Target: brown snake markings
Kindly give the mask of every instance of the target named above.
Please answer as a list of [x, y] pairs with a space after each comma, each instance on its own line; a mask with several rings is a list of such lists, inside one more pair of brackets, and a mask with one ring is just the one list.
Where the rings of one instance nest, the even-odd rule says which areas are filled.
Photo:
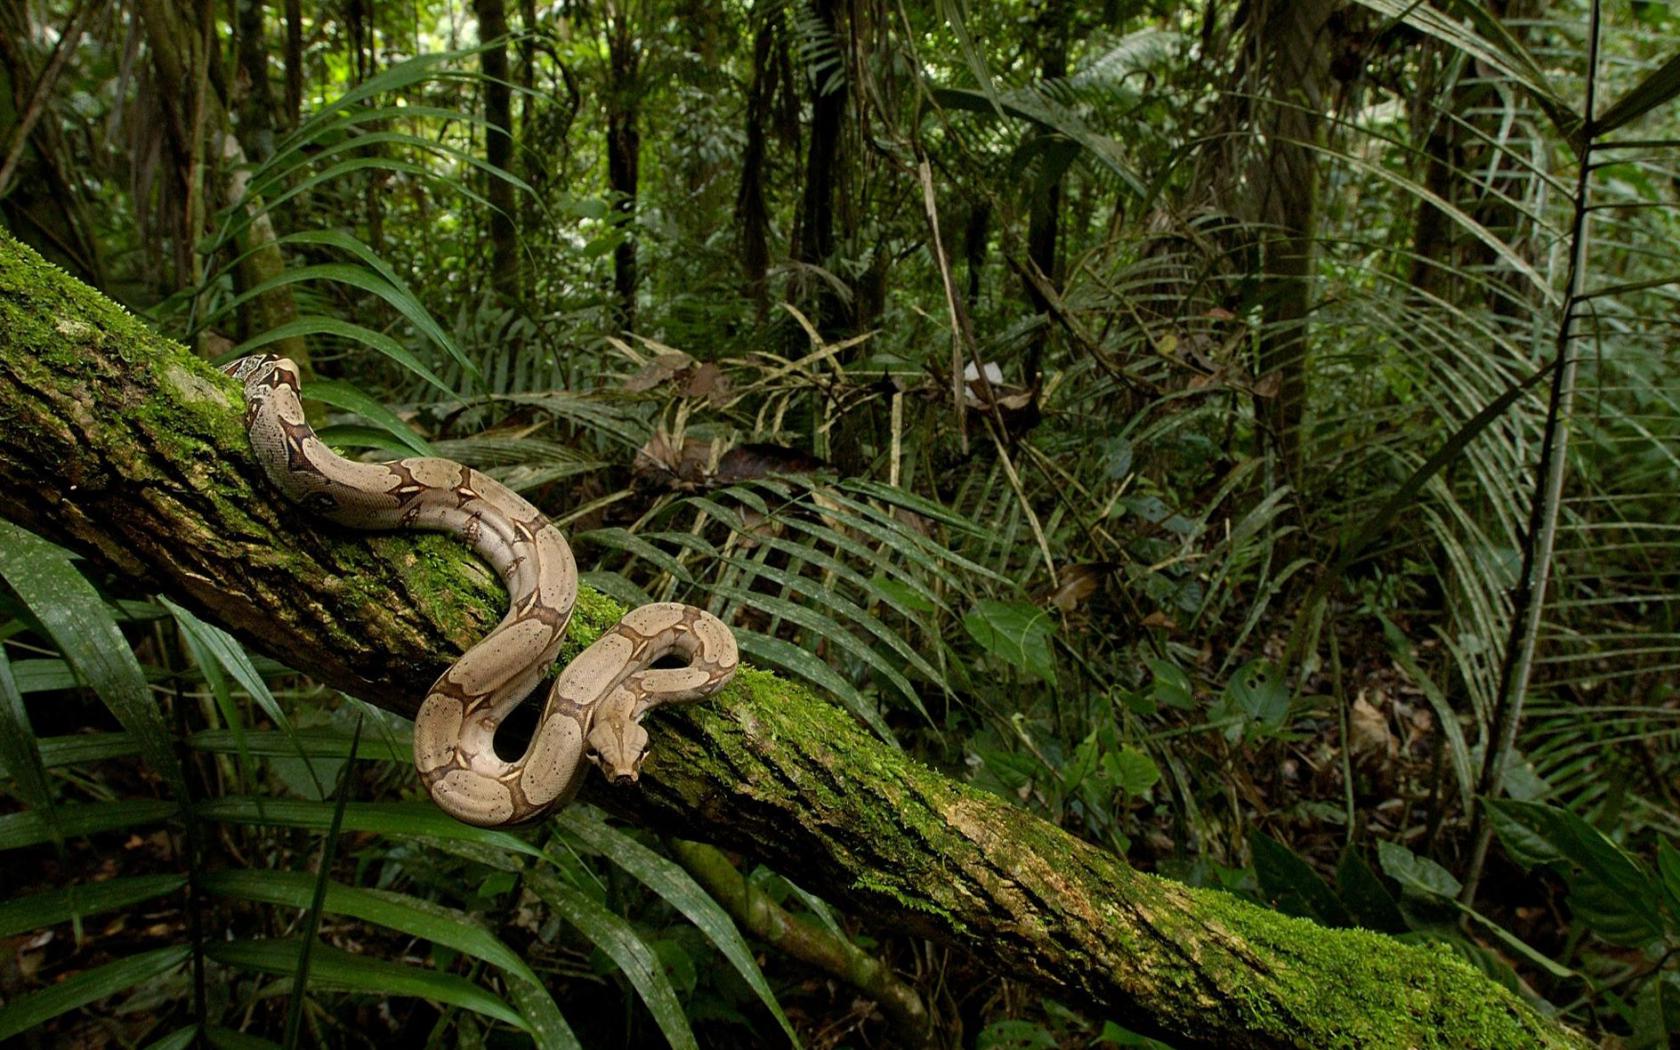
[[[649, 747], [641, 717], [660, 704], [697, 701], [716, 692], [730, 680], [738, 664], [737, 648], [727, 625], [700, 608], [664, 602], [633, 610], [562, 670], [553, 683], [526, 753], [511, 762], [498, 757], [491, 743], [498, 727], [536, 685], [557, 656], [576, 600], [577, 569], [568, 545], [555, 527], [523, 498], [486, 475], [448, 460], [424, 457], [369, 464], [343, 459], [326, 447], [308, 424], [299, 399], [299, 377], [290, 359], [266, 355], [242, 358], [223, 369], [245, 385], [247, 434], [266, 474], [286, 498], [335, 523], [361, 529], [413, 528], [453, 533], [493, 566], [510, 591], [510, 611], [496, 627], [458, 659], [431, 687], [415, 719], [415, 766], [436, 803], [456, 818], [482, 827], [525, 823], [565, 804], [575, 795], [588, 760], [618, 783], [635, 782]], [[688, 659], [686, 667], [653, 668], [655, 661], [672, 654]]]

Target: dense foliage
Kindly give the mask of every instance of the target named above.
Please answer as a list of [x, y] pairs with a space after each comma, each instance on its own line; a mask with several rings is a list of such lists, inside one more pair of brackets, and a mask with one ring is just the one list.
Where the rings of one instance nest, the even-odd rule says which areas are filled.
[[[277, 347], [307, 366], [323, 432], [344, 450], [449, 456], [491, 470], [562, 523], [594, 588], [630, 603], [680, 598], [726, 617], [750, 660], [811, 683], [886, 740], [1151, 869], [1318, 920], [1441, 942], [1589, 1035], [1659, 1048], [1680, 1025], [1680, 378], [1675, 367], [1680, 15], [1657, 3], [1012, 3], [700, 0], [393, 6], [38, 0], [5, 6], [0, 211], [13, 234], [214, 360]], [[894, 930], [861, 927], [780, 873], [610, 825], [582, 808], [531, 834], [448, 835], [417, 806], [388, 819], [340, 803], [411, 796], [401, 721], [298, 678], [180, 606], [82, 568], [47, 542], [0, 522], [0, 848], [11, 850], [0, 918], [0, 1040], [29, 1030], [41, 1045], [189, 1045], [201, 1024], [218, 1046], [415, 1040], [466, 1045], [769, 1044], [783, 1027], [810, 1047], [910, 1042], [930, 1016], [936, 1043], [998, 1047], [1129, 1043], [1136, 1038]], [[734, 930], [751, 897], [826, 949], [802, 956], [757, 926], [758, 952]], [[170, 796], [207, 801], [172, 824]]]

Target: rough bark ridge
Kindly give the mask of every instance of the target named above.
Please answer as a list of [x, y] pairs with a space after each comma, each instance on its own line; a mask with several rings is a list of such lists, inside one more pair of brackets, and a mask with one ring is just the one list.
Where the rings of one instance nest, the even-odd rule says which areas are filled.
[[[639, 790], [618, 793], [593, 782], [589, 798], [628, 818], [751, 854], [864, 915], [963, 947], [1072, 1004], [1190, 1047], [1585, 1047], [1449, 954], [1361, 931], [1330, 930], [1146, 874], [997, 798], [930, 771], [862, 732], [838, 709], [771, 675], [748, 667], [716, 702], [661, 715], [652, 729], [656, 751]], [[408, 714], [442, 665], [497, 618], [502, 596], [489, 572], [441, 536], [347, 534], [321, 527], [266, 493], [240, 430], [239, 394], [231, 382], [12, 240], [0, 234], [0, 513], [139, 581], [191, 603], [259, 648], [333, 685]], [[611, 602], [589, 592], [581, 596], [572, 651], [620, 613]]]

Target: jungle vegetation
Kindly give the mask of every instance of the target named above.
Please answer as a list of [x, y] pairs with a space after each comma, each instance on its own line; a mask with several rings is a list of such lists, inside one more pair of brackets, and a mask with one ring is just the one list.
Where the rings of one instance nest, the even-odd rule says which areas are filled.
[[[520, 3], [4, 0], [0, 13], [0, 773], [0, 1041], [26, 1046], [968, 1047], [1392, 1045], [1668, 1047], [1680, 1030], [1680, 159], [1680, 12], [1654, 0], [1226, 1], [568, 0]], [[647, 779], [634, 797], [601, 788], [540, 828], [476, 833], [427, 809], [408, 764], [407, 720], [431, 676], [500, 614], [494, 584], [443, 538], [348, 536], [270, 502], [212, 366], [257, 351], [298, 360], [319, 430], [347, 455], [443, 455], [493, 472], [563, 526], [584, 569], [583, 634], [626, 605], [681, 599], [723, 616], [755, 669], [716, 708], [660, 715]]]

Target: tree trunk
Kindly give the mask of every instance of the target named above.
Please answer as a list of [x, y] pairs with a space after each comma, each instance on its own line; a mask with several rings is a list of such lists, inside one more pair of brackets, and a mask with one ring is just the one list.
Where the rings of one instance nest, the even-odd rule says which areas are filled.
[[758, 322], [762, 325], [768, 316], [769, 220], [765, 186], [768, 163], [767, 140], [776, 85], [773, 69], [775, 40], [780, 20], [773, 9], [761, 12], [755, 9], [754, 14], [759, 21], [754, 33], [752, 77], [748, 88], [740, 182], [735, 209], [735, 218], [738, 230], [740, 259], [748, 297], [754, 302]]
[[637, 250], [634, 227], [639, 174], [639, 62], [630, 14], [621, 2], [610, 7], [608, 28], [609, 68], [607, 99], [607, 141], [609, 185], [622, 226], [623, 238], [614, 249], [614, 285], [618, 325], [626, 331], [634, 330], [637, 280]]
[[[835, 201], [843, 160], [841, 148], [844, 112], [848, 90], [838, 20], [839, 0], [814, 0], [810, 10], [833, 47], [818, 49], [818, 53], [839, 64], [837, 69], [819, 63], [805, 71], [811, 91], [811, 113], [804, 180], [795, 241], [795, 256], [801, 263], [832, 268], [835, 250], [834, 219]], [[846, 328], [844, 303], [826, 281], [819, 281], [811, 310], [813, 323], [824, 336], [840, 335]]]
[[237, 0], [237, 57], [243, 89], [238, 98], [239, 125], [238, 132], [241, 144], [247, 156], [258, 162], [267, 160], [273, 153], [275, 103], [268, 73], [268, 51], [265, 29], [266, 0]]
[[[213, 142], [219, 142], [224, 170], [230, 173], [220, 195], [224, 201], [254, 209], [258, 214], [235, 239], [234, 249], [240, 257], [234, 273], [240, 288], [249, 288], [281, 273], [285, 266], [270, 219], [259, 200], [247, 199], [245, 188], [251, 176], [243, 149], [231, 131], [221, 92], [207, 89], [201, 116]], [[169, 98], [191, 98], [193, 80], [190, 42], [195, 32], [171, 0], [141, 0], [138, 4], [162, 94]], [[240, 323], [245, 332], [263, 332], [295, 319], [297, 312], [290, 286], [279, 286], [255, 298], [242, 309]], [[274, 343], [271, 350], [292, 357], [306, 373], [310, 367], [306, 343], [295, 335]], [[182, 153], [196, 149], [194, 138], [182, 124], [185, 118], [179, 114], [167, 122]], [[202, 230], [191, 229], [183, 235], [189, 252]]]
[[[504, 0], [474, 0], [481, 44], [488, 43], [480, 53], [486, 124], [486, 160], [492, 168], [511, 173], [513, 157], [511, 90], [506, 40], [508, 29]], [[491, 248], [491, 283], [497, 298], [506, 303], [517, 301], [520, 294], [520, 272], [517, 233], [515, 226], [516, 203], [513, 186], [503, 178], [490, 175], [485, 195], [490, 204], [489, 225]]]
[[[1053, 287], [1059, 287], [1058, 246], [1063, 176], [1076, 151], [1069, 143], [1058, 142], [1050, 131], [1041, 129], [1032, 133], [1037, 142], [1038, 176], [1030, 188], [1027, 248], [1029, 260]], [[1039, 42], [1040, 81], [1045, 84], [1065, 77], [1074, 10], [1073, 0], [1048, 0], [1039, 18], [1036, 37]], [[1026, 353], [1024, 375], [1027, 386], [1037, 389], [1041, 362], [1053, 328], [1045, 323], [1034, 331]], [[1036, 313], [1047, 313], [1050, 305], [1034, 283], [1024, 282], [1029, 304]]]
[[285, 83], [285, 110], [288, 126], [294, 128], [299, 124], [301, 109], [303, 77], [303, 54], [301, 0], [284, 0], [284, 11], [286, 27], [284, 55]]
[[1264, 276], [1260, 293], [1263, 319], [1257, 368], [1262, 377], [1277, 376], [1276, 395], [1257, 399], [1256, 412], [1274, 444], [1286, 476], [1292, 483], [1298, 476], [1301, 426], [1307, 399], [1307, 323], [1310, 310], [1316, 225], [1317, 141], [1322, 128], [1329, 53], [1326, 23], [1337, 5], [1331, 0], [1259, 0], [1249, 10], [1257, 72], [1268, 85], [1269, 98], [1262, 111], [1265, 150], [1251, 174], [1256, 216], [1266, 226], [1262, 250]]
[[[873, 738], [837, 707], [761, 670], [744, 667], [733, 685], [711, 702], [661, 714], [651, 727], [656, 749], [638, 789], [617, 791], [592, 778], [585, 797], [625, 817], [686, 837], [700, 835], [771, 865], [812, 890], [878, 921], [967, 949], [1005, 974], [1089, 1012], [1189, 1047], [1587, 1047], [1451, 954], [1363, 931], [1325, 929], [1213, 892], [1151, 876], [996, 797], [936, 773]], [[445, 663], [496, 621], [505, 598], [491, 572], [441, 535], [370, 535], [325, 527], [272, 494], [246, 446], [237, 385], [18, 243], [0, 234], [0, 514], [75, 549], [96, 564], [183, 600], [268, 653], [334, 687], [408, 715]], [[584, 590], [567, 659], [622, 612], [612, 601]]]

